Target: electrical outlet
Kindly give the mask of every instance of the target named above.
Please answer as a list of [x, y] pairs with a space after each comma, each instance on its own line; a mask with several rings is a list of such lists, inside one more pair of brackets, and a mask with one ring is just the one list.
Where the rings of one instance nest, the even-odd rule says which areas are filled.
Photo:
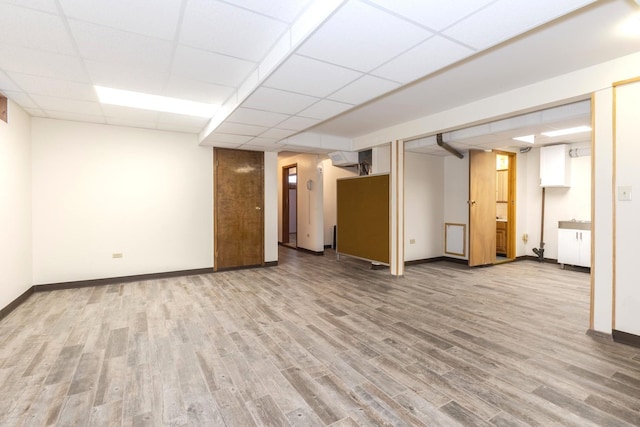
[[522, 241], [526, 244], [528, 241], [528, 233], [527, 235], [526, 233], [522, 235]]
[[121, 253], [113, 253], [112, 256], [112, 258], [123, 258], [123, 254]]
[[416, 240], [414, 239], [410, 239], [409, 243], [411, 244], [415, 244], [416, 242]]

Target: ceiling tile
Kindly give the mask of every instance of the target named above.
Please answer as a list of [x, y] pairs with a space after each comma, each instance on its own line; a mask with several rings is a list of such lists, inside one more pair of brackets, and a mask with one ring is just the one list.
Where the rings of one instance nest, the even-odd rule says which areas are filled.
[[172, 71], [175, 75], [205, 82], [225, 86], [238, 87], [257, 66], [257, 64], [249, 61], [209, 52], [184, 46], [179, 46], [176, 51]]
[[[578, 8], [593, 2], [593, 0], [567, 0], [563, 1], [551, 0], [529, 1], [498, 0], [446, 30], [444, 34], [477, 49], [485, 49], [510, 38], [523, 33]], [[488, 21], [492, 25], [487, 25]]]
[[340, 9], [301, 46], [297, 53], [353, 69], [367, 72], [386, 62], [400, 53], [431, 36], [433, 33], [412, 23], [377, 8], [358, 1], [351, 1]]
[[99, 115], [89, 114], [85, 114], [81, 112], [52, 111], [47, 111], [48, 117], [55, 119], [73, 121], [104, 124], [106, 123], [105, 119]]
[[56, 15], [16, 6], [0, 3], [0, 27], [2, 31], [2, 43], [10, 43], [24, 47], [71, 55], [76, 53], [71, 40], [62, 19]]
[[63, 80], [53, 79], [46, 77], [42, 77], [19, 73], [11, 73], [10, 76], [22, 89], [28, 93], [58, 97], [67, 97], [78, 100], [97, 101], [97, 96], [93, 86], [85, 83], [77, 83]]
[[167, 124], [165, 125], [173, 124], [185, 126], [189, 126], [191, 128], [195, 128], [198, 133], [211, 119], [207, 118], [197, 117], [179, 114], [160, 112], [157, 119], [158, 124]]
[[320, 97], [324, 97], [341, 88], [361, 76], [362, 74], [345, 68], [297, 55], [292, 55], [264, 82], [264, 86], [273, 88], [282, 89], [303, 94]]
[[268, 1], [260, 0], [234, 0], [234, 4], [240, 7], [252, 10], [256, 12], [291, 24], [306, 8], [313, 0], [272, 0]]
[[376, 97], [399, 87], [399, 83], [369, 75], [365, 75], [331, 95], [327, 98], [343, 102], [358, 105]]
[[265, 137], [272, 138], [278, 141], [294, 134], [297, 131], [287, 129], [273, 128], [268, 130], [261, 134], [261, 137]]
[[279, 37], [287, 30], [287, 24], [260, 14], [225, 3], [217, 1], [205, 0], [190, 0], [187, 5], [179, 38], [182, 44], [213, 52], [217, 52], [252, 61], [260, 61]]
[[128, 66], [127, 64], [116, 62], [103, 62], [86, 60], [84, 62], [92, 83], [96, 85], [120, 89], [137, 91], [144, 93], [161, 93], [167, 78], [167, 74], [159, 72], [155, 73], [150, 73], [148, 69], [144, 69]]
[[290, 115], [246, 108], [239, 108], [231, 114], [226, 120], [229, 122], [246, 124], [250, 124], [268, 127], [272, 127], [290, 117]]
[[130, 67], [146, 68], [154, 72], [162, 72], [168, 69], [170, 64], [173, 50], [173, 43], [155, 38], [113, 29], [70, 19], [69, 24], [81, 54], [83, 58], [106, 62], [125, 63]]
[[285, 114], [294, 114], [304, 109], [319, 100], [318, 98], [270, 88], [260, 87], [243, 102], [242, 106], [261, 110], [277, 112]]
[[278, 140], [274, 138], [267, 138], [260, 136], [261, 137], [256, 137], [250, 140], [249, 144], [256, 146], [271, 146], [277, 143]]
[[102, 116], [102, 111], [98, 102], [92, 102], [68, 99], [64, 98], [39, 95], [32, 95], [31, 97], [37, 104], [40, 107], [50, 114], [57, 113], [73, 113], [97, 116]]
[[6, 72], [11, 71], [35, 75], [79, 82], [88, 82], [86, 73], [81, 61], [79, 58], [15, 46], [8, 46], [0, 44], [0, 68]]
[[293, 130], [298, 131], [303, 130], [316, 124], [320, 122], [320, 120], [303, 117], [298, 117], [294, 116], [279, 124], [278, 127], [284, 129]]
[[56, 5], [55, 0], [0, 0], [1, 3], [12, 4], [14, 5], [28, 8], [47, 12], [57, 14], [58, 10]]
[[165, 96], [213, 104], [217, 104], [221, 105], [233, 94], [234, 89], [230, 87], [183, 78], [178, 76], [171, 75], [163, 94]]
[[24, 92], [20, 91], [12, 91], [4, 90], [3, 92], [8, 99], [10, 99], [19, 105], [24, 109], [38, 109], [39, 107], [29, 95]]
[[16, 84], [9, 76], [9, 75], [0, 70], [0, 90], [19, 91], [21, 90]]
[[241, 135], [229, 134], [217, 132], [212, 132], [207, 138], [207, 140], [216, 143], [226, 143], [239, 144], [243, 144], [249, 141], [254, 138], [253, 136]]
[[414, 48], [394, 59], [372, 72], [372, 74], [392, 80], [398, 81], [404, 84], [411, 82], [449, 65], [474, 53], [474, 51], [457, 43], [455, 43], [443, 37], [438, 36], [434, 36]]
[[47, 117], [46, 113], [42, 110], [38, 108], [26, 108], [22, 107], [24, 110], [26, 112], [33, 117]]
[[121, 106], [105, 104], [102, 104], [101, 107], [104, 114], [107, 118], [123, 119], [138, 120], [144, 122], [156, 122], [158, 117], [158, 112], [149, 110], [139, 109]]
[[181, 2], [174, 0], [138, 0], [134, 1], [126, 0], [93, 1], [81, 0], [59, 0], [65, 13], [69, 17], [117, 29], [167, 40], [173, 40], [176, 34], [178, 20], [180, 16]]
[[495, 0], [459, 0], [453, 1], [431, 0], [409, 1], [385, 0], [368, 0], [374, 3], [405, 18], [434, 30], [439, 31], [453, 24], [476, 11]]
[[299, 113], [298, 116], [324, 120], [339, 114], [353, 107], [353, 105], [329, 100], [322, 100]]
[[147, 129], [156, 129], [156, 121], [147, 121], [131, 118], [122, 118], [106, 117], [105, 122], [110, 125], [131, 127]]
[[275, 152], [281, 151], [284, 149], [283, 145], [277, 143], [277, 140], [270, 138], [265, 138], [258, 137], [251, 139], [248, 143], [244, 144], [240, 147], [241, 149], [263, 151]]
[[266, 127], [243, 124], [224, 122], [216, 129], [216, 132], [223, 133], [227, 133], [239, 135], [252, 136], [257, 136], [264, 132], [267, 128]]

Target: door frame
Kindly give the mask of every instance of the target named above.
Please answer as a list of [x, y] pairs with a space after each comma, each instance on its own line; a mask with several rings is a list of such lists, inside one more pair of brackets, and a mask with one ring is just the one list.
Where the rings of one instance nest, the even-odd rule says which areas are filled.
[[496, 162], [496, 154], [493, 150], [485, 152], [484, 150], [469, 150], [469, 187], [468, 191], [469, 245], [469, 252], [468, 265], [471, 267], [487, 265], [492, 265], [496, 263]]
[[[219, 163], [218, 153], [221, 151], [229, 151], [248, 152], [248, 150], [233, 149], [217, 147], [213, 147], [212, 153], [213, 167], [213, 172], [212, 176], [213, 180], [213, 259], [214, 271], [220, 271], [219, 258], [219, 249], [220, 241], [218, 233], [220, 215], [218, 214], [220, 206], [218, 200], [219, 182], [217, 178]], [[230, 269], [249, 267], [256, 265], [265, 266], [265, 239], [264, 235], [265, 229], [264, 208], [265, 204], [264, 195], [265, 184], [264, 179], [264, 153], [262, 153], [260, 168], [260, 199], [256, 210], [260, 210], [260, 252], [261, 256], [259, 264], [254, 264], [242, 265], [231, 267], [222, 267], [223, 270]]]
[[[296, 175], [300, 175], [297, 172], [297, 163], [293, 163], [288, 165], [282, 166], [282, 236], [281, 243], [284, 244], [289, 243], [289, 228], [290, 224], [289, 207], [290, 200], [289, 199], [289, 191], [290, 185], [288, 180], [289, 174], [290, 169], [296, 168]], [[296, 207], [296, 216], [297, 214], [297, 205]], [[296, 184], [296, 192], [297, 190], [297, 182]]]
[[508, 199], [507, 216], [508, 220], [507, 225], [507, 249], [506, 258], [511, 260], [516, 258], [516, 203], [517, 165], [517, 154], [513, 152], [497, 150], [492, 150], [498, 155], [504, 155], [508, 157]]

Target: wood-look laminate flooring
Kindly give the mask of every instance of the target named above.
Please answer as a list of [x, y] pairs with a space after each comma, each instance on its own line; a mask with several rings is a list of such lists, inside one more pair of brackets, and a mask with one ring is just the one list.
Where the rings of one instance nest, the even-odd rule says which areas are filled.
[[366, 262], [344, 258], [338, 261], [330, 250], [323, 258], [282, 248], [278, 267], [38, 293], [0, 322], [0, 425], [119, 426], [288, 426], [397, 426], [640, 425], [640, 349], [586, 335], [589, 307], [589, 275], [527, 260], [472, 270], [447, 262], [408, 266], [405, 278], [393, 278], [384, 270], [371, 270]]

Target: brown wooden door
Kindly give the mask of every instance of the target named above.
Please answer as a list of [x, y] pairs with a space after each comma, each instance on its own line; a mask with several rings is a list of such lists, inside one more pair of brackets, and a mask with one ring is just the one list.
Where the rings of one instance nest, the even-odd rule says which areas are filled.
[[470, 150], [469, 177], [469, 220], [470, 224], [469, 231], [469, 266], [492, 264], [496, 261], [496, 153], [476, 150]]
[[263, 174], [264, 156], [263, 152], [214, 148], [214, 266], [215, 270], [264, 264], [264, 216], [263, 212], [264, 200], [264, 183]]

